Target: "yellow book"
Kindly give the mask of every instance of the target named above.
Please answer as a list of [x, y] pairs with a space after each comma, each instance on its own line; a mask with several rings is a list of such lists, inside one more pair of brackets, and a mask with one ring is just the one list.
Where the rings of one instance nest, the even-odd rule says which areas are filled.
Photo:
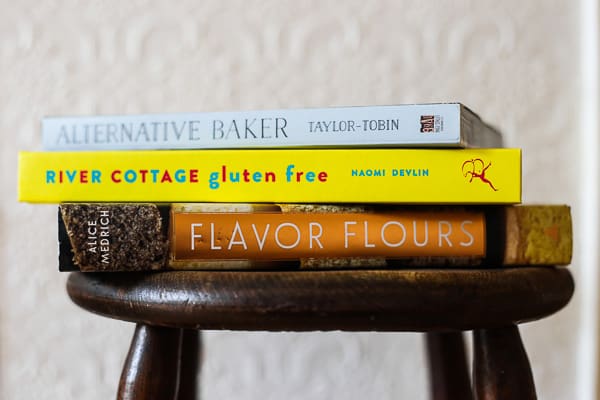
[[252, 202], [323, 203], [411, 203], [434, 204], [512, 204], [521, 202], [521, 151], [516, 149], [347, 149], [264, 149], [258, 150], [190, 150], [134, 151], [56, 152], [20, 152], [19, 157], [19, 201], [39, 203], [86, 202]]

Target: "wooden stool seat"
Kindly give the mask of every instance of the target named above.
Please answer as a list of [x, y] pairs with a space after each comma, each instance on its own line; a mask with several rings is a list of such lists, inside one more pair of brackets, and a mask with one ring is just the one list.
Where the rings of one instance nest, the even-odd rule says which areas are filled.
[[[572, 296], [574, 285], [569, 269], [546, 267], [520, 267], [497, 269], [344, 270], [338, 271], [198, 271], [147, 273], [71, 273], [67, 283], [67, 290], [72, 300], [86, 310], [108, 317], [138, 323], [137, 329], [121, 379], [119, 399], [165, 398], [190, 399], [196, 397], [194, 372], [188, 365], [198, 366], [197, 346], [197, 329], [292, 331], [336, 330], [353, 331], [410, 331], [427, 332], [433, 399], [472, 398], [465, 360], [461, 331], [474, 330], [474, 382], [477, 399], [517, 398], [524, 399], [536, 398], [528, 361], [519, 336], [517, 324], [545, 317], [564, 307]], [[168, 352], [172, 359], [164, 359]], [[502, 397], [506, 390], [509, 397]]]

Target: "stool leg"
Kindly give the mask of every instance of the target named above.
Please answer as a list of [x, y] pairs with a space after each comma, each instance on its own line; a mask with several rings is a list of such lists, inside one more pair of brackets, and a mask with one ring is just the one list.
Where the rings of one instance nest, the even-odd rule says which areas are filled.
[[182, 348], [179, 387], [179, 394], [176, 400], [195, 400], [199, 398], [198, 391], [199, 375], [202, 362], [202, 339], [199, 330], [191, 330], [185, 329], [183, 331]]
[[137, 324], [130, 348], [121, 376], [117, 400], [146, 400], [156, 399], [175, 400], [177, 395], [179, 380], [179, 370], [181, 357], [182, 329], [167, 328]]
[[530, 364], [519, 333], [518, 327], [515, 325], [507, 327], [492, 329], [483, 329], [474, 331], [474, 356], [473, 377], [477, 400], [517, 399], [533, 400], [537, 398]]
[[473, 399], [471, 384], [467, 367], [467, 363], [462, 332], [428, 332], [426, 335], [427, 351], [429, 364], [430, 386], [431, 400]]

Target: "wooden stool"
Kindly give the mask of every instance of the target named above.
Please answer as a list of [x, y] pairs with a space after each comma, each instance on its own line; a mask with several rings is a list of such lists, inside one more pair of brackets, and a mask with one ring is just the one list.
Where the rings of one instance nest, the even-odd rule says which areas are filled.
[[536, 395], [530, 366], [516, 324], [548, 316], [565, 306], [572, 296], [574, 285], [570, 272], [564, 268], [521, 267], [508, 269], [458, 270], [454, 269], [418, 270], [287, 271], [120, 273], [71, 273], [66, 288], [72, 300], [85, 309], [104, 316], [138, 323], [120, 381], [118, 399], [196, 399], [196, 380], [201, 361], [199, 329], [290, 331], [339, 330], [348, 331], [404, 331], [427, 332], [432, 399], [474, 399], [466, 361], [462, 331], [473, 330], [473, 386], [476, 399], [535, 399]]

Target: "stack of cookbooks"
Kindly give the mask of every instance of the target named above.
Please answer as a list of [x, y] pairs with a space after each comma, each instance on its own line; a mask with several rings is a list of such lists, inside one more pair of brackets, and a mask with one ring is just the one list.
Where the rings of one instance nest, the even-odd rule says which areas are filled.
[[52, 117], [43, 119], [43, 152], [21, 152], [19, 159], [19, 199], [24, 202], [59, 204], [59, 269], [63, 271], [140, 271], [181, 269], [251, 269], [455, 267], [526, 265], [569, 265], [572, 255], [571, 209], [565, 205], [521, 205], [521, 150], [503, 148], [500, 134], [460, 103], [424, 104], [227, 112], [65, 117]]

